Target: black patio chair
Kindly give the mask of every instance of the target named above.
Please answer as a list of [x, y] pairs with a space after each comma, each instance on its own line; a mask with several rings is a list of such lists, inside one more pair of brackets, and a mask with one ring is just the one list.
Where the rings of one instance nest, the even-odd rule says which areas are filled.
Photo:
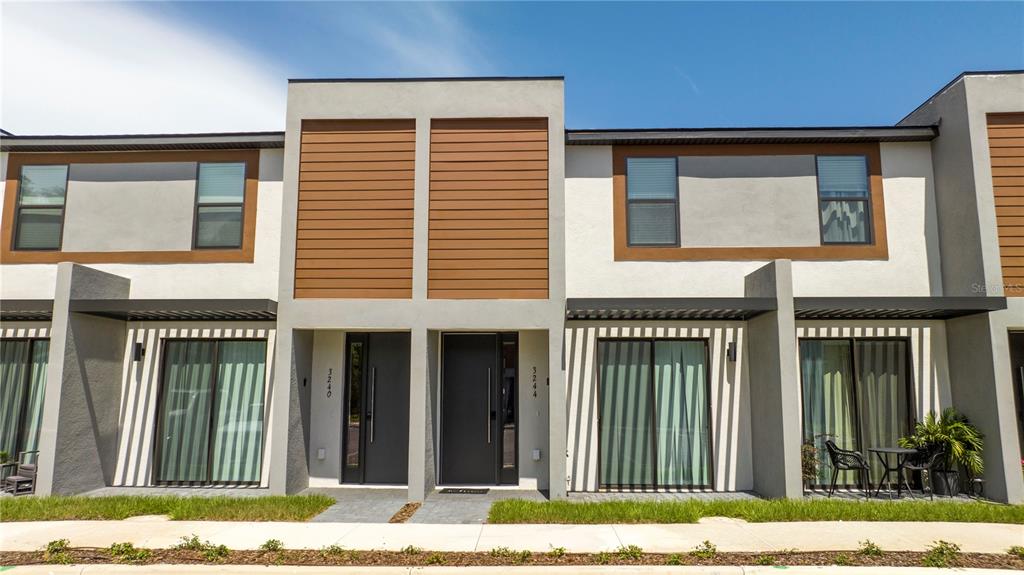
[[906, 472], [922, 471], [922, 495], [925, 488], [925, 483], [924, 475], [927, 475], [927, 486], [930, 500], [934, 500], [934, 481], [935, 471], [939, 469], [944, 459], [945, 451], [943, 447], [918, 448], [917, 453], [906, 458], [901, 466], [900, 477], [912, 498], [914, 493], [908, 481]]
[[857, 451], [841, 449], [830, 439], [825, 442], [833, 470], [828, 494], [829, 498], [834, 494], [839, 471], [858, 471], [861, 485], [866, 498], [870, 496], [870, 486], [869, 467], [863, 455]]

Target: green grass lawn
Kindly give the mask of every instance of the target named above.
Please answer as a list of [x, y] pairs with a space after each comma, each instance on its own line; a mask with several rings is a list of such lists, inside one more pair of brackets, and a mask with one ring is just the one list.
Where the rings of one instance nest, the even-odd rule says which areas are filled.
[[749, 522], [802, 521], [947, 521], [951, 522], [1024, 523], [1024, 505], [1007, 505], [979, 502], [893, 502], [873, 501], [811, 500], [633, 501], [583, 502], [549, 501], [544, 502], [510, 499], [495, 502], [490, 509], [488, 521], [492, 523], [582, 524], [665, 523], [693, 523], [703, 517], [727, 517], [743, 519]]
[[335, 502], [333, 498], [323, 495], [293, 496], [221, 497], [135, 496], [86, 497], [0, 497], [0, 521], [87, 520], [118, 519], [142, 515], [167, 515], [173, 520], [264, 521], [305, 521], [320, 513]]

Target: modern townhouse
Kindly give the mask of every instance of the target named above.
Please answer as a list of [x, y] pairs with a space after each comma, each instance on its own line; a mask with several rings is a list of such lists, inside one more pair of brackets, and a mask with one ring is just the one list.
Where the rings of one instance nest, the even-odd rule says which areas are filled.
[[[94, 137], [5, 136], [2, 247], [2, 451], [38, 451], [38, 493], [75, 493], [102, 487], [221, 486], [296, 492], [309, 487], [406, 486], [411, 500], [421, 500], [437, 486], [543, 489], [552, 497], [597, 490], [752, 491], [767, 497], [802, 497], [801, 448], [813, 444], [823, 462], [825, 438], [851, 450], [893, 444], [929, 412], [955, 406], [986, 434], [984, 495], [1002, 501], [1024, 501], [1020, 461], [1024, 369], [1024, 73], [967, 73], [895, 126], [773, 129], [565, 130], [562, 78], [471, 78], [404, 80], [297, 80], [290, 82], [284, 134]], [[828, 484], [832, 469], [824, 463], [814, 484]]]

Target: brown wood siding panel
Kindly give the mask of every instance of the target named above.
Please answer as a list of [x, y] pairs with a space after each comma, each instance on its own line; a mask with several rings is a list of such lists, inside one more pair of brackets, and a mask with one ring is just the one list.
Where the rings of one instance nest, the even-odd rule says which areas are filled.
[[434, 120], [431, 126], [428, 273], [428, 297], [442, 299], [544, 299], [548, 297], [548, 135], [546, 118], [518, 119], [476, 119]]
[[295, 298], [412, 298], [412, 286], [415, 136], [415, 120], [305, 120], [302, 127], [299, 175], [295, 275]]
[[1005, 296], [1024, 297], [1024, 112], [1012, 113], [987, 114], [989, 146], [992, 165], [992, 180], [996, 209], [997, 231], [1000, 247], [1003, 282]]

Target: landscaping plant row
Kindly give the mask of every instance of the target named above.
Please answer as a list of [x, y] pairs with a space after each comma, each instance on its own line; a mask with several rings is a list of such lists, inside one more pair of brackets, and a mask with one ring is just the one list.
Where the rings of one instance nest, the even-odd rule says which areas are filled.
[[1014, 546], [1002, 554], [963, 553], [956, 544], [938, 540], [926, 552], [884, 551], [871, 541], [864, 541], [856, 551], [803, 552], [785, 549], [767, 553], [719, 552], [713, 543], [706, 541], [689, 551], [678, 553], [647, 553], [636, 545], [623, 546], [613, 551], [594, 553], [569, 553], [561, 546], [545, 552], [534, 552], [500, 547], [487, 552], [436, 552], [409, 546], [399, 551], [366, 551], [350, 550], [334, 545], [318, 550], [289, 550], [277, 539], [268, 540], [257, 550], [238, 551], [204, 541], [193, 535], [170, 549], [139, 549], [130, 543], [116, 543], [107, 548], [73, 548], [66, 539], [49, 542], [45, 550], [33, 552], [0, 552], [0, 565], [54, 564], [201, 564], [205, 563], [253, 565], [422, 566], [438, 565], [461, 566], [576, 565], [767, 565], [790, 566], [802, 565], [881, 566], [919, 566], [945, 568], [962, 567], [1010, 569], [1024, 570], [1024, 547]]

